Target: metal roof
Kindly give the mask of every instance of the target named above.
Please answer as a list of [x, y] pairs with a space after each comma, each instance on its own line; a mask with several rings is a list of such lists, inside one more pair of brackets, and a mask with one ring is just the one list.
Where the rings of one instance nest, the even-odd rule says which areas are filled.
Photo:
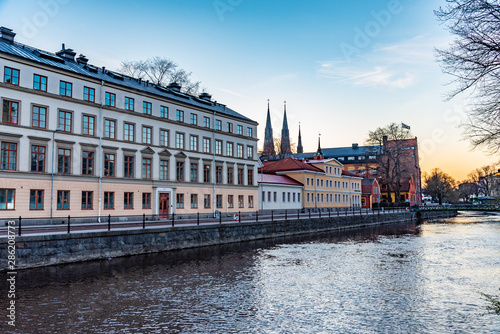
[[256, 124], [258, 123], [250, 119], [229, 108], [222, 104], [211, 101], [207, 101], [196, 97], [181, 93], [143, 81], [138, 80], [121, 74], [91, 65], [69, 60], [59, 56], [57, 54], [34, 48], [17, 42], [11, 43], [0, 38], [0, 53], [6, 54], [73, 73], [77, 74], [101, 81], [136, 90], [172, 100], [212, 111]]
[[[321, 148], [324, 158], [332, 158], [352, 156], [362, 156], [375, 155], [378, 153], [381, 146], [360, 146], [354, 147], [350, 147], [328, 148]], [[316, 152], [310, 152], [308, 153], [296, 154], [292, 155], [298, 159], [312, 159], [316, 154]]]

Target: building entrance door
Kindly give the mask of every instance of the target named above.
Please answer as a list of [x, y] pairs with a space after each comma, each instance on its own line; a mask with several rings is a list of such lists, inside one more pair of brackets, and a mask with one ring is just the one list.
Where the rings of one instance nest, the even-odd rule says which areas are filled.
[[159, 218], [162, 219], [168, 219], [169, 211], [169, 193], [161, 193], [159, 199]]

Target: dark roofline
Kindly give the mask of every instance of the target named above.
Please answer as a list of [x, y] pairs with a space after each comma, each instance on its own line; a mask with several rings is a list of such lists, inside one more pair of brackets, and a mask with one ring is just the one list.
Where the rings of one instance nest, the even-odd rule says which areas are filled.
[[[240, 114], [232, 109], [216, 101], [211, 102], [207, 101], [200, 102], [198, 97], [192, 95], [181, 93], [187, 97], [181, 97], [174, 93], [168, 88], [150, 83], [145, 87], [145, 82], [114, 71], [110, 71], [100, 67], [90, 64], [73, 61], [61, 57], [54, 53], [32, 47], [18, 42], [8, 43], [0, 38], [0, 45], [6, 45], [6, 48], [0, 48], [0, 54], [2, 54], [29, 62], [66, 72], [72, 75], [81, 76], [87, 79], [106, 82], [108, 84], [121, 87], [127, 89], [138, 91], [142, 93], [159, 97], [173, 102], [177, 104], [185, 104], [192, 107], [204, 110], [209, 113], [218, 113], [227, 117], [237, 119], [253, 125], [257, 126], [258, 122]], [[126, 80], [116, 78], [109, 75], [108, 72], [118, 74]], [[22, 50], [9, 52], [9, 48], [18, 48]], [[29, 52], [32, 58], [22, 55], [23, 52]], [[52, 59], [44, 58], [41, 54], [49, 54]], [[96, 68], [97, 72], [90, 71], [90, 68]], [[79, 71], [70, 69], [73, 67], [77, 67]], [[154, 87], [163, 87], [162, 91]], [[146, 89], [150, 86], [151, 90]], [[132, 85], [126, 85], [127, 82]]]

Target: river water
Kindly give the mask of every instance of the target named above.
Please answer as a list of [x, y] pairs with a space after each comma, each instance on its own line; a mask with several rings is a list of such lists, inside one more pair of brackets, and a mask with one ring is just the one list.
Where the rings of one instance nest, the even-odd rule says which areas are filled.
[[[17, 276], [16, 328], [8, 327], [5, 318], [1, 319], [0, 332], [17, 333], [500, 333], [500, 316], [484, 315], [486, 303], [478, 291], [498, 295], [500, 286], [500, 216], [462, 213], [459, 217], [415, 225], [404, 223], [373, 228], [204, 248], [20, 271]], [[6, 290], [2, 285], [1, 308], [6, 308]]]

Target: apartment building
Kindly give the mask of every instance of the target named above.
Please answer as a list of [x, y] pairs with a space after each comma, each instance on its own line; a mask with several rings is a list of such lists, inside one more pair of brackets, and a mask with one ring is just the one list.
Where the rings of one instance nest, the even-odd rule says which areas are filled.
[[215, 101], [206, 93], [196, 96], [184, 94], [178, 84], [173, 83], [165, 87], [122, 75], [104, 68], [91, 65], [86, 57], [62, 46], [60, 52], [52, 53], [18, 43], [12, 30], [0, 26], [0, 56], [2, 116], [0, 124], [0, 211], [4, 217], [38, 217], [130, 215], [154, 214], [166, 218], [171, 213], [186, 214], [198, 212], [210, 213], [216, 210], [232, 212], [256, 210], [258, 205], [257, 158], [257, 123], [222, 104]]

